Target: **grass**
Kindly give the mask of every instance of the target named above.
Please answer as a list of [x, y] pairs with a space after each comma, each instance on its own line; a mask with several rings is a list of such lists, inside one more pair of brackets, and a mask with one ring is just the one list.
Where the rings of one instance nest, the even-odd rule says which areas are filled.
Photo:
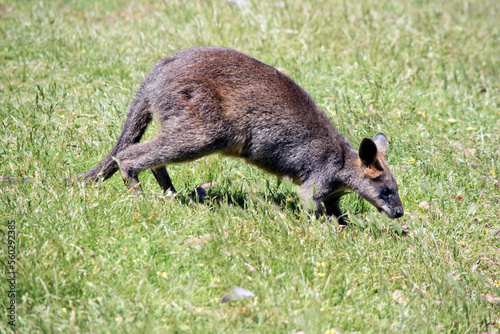
[[[360, 332], [427, 333], [499, 333], [500, 325], [500, 218], [500, 80], [500, 8], [497, 1], [282, 1], [29, 1], [0, 1], [0, 174], [33, 180], [0, 183], [1, 240], [0, 332], [41, 333], [53, 332], [146, 333], [328, 333]], [[119, 176], [97, 185], [66, 185], [63, 180], [86, 170], [107, 154], [116, 140], [135, 91], [155, 61], [178, 50], [203, 44], [236, 48], [282, 70], [306, 89], [355, 147], [363, 137], [382, 131], [390, 137], [390, 161], [407, 215], [394, 222], [354, 195], [346, 196], [342, 204], [353, 224], [339, 233], [335, 222], [314, 218], [298, 208], [297, 188], [288, 182], [278, 185], [274, 178], [238, 160], [212, 156], [190, 163], [168, 167], [179, 194], [174, 198], [162, 195], [150, 172], [142, 174], [144, 197], [130, 198]], [[14, 220], [17, 228], [17, 315], [15, 328], [7, 324], [7, 222]], [[220, 305], [218, 300], [236, 285], [252, 291], [257, 297]], [[209, 202], [196, 203], [188, 196], [196, 186], [213, 181]], [[410, 227], [410, 234], [400, 234], [402, 224]]]

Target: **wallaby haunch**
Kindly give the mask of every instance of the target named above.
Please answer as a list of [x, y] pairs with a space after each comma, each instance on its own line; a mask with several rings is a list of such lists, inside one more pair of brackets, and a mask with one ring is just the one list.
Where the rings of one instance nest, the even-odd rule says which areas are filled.
[[[141, 189], [137, 174], [150, 168], [162, 189], [175, 191], [165, 165], [189, 161], [217, 152], [225, 155], [245, 158], [248, 162], [281, 177], [288, 177], [300, 186], [300, 196], [314, 200], [317, 213], [337, 216], [340, 224], [345, 224], [339, 205], [339, 198], [348, 190], [354, 191], [392, 219], [403, 216], [403, 209], [398, 193], [397, 184], [385, 160], [388, 144], [386, 136], [380, 132], [373, 139], [363, 138], [358, 153], [332, 124], [307, 93], [292, 80], [274, 68], [235, 50], [215, 47], [202, 47], [181, 51], [161, 60], [147, 76], [132, 103], [121, 134], [111, 151], [101, 162], [79, 177], [84, 180], [106, 180], [119, 169], [127, 187]], [[140, 138], [154, 115], [161, 123], [159, 132], [154, 139], [139, 144]]]

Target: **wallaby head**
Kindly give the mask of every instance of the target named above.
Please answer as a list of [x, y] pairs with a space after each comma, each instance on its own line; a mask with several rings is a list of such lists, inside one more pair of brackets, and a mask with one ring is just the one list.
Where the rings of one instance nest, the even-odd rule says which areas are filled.
[[388, 149], [388, 141], [386, 137], [383, 133], [378, 133], [373, 140], [365, 137], [361, 142], [358, 154], [359, 156], [353, 169], [358, 175], [354, 177], [352, 186], [353, 190], [373, 205], [380, 211], [384, 213], [391, 218], [398, 218], [402, 216], [404, 212], [398, 193], [398, 189], [396, 181], [389, 168], [385, 159]]
[[[404, 212], [398, 195], [396, 182], [389, 169], [385, 160], [388, 145], [387, 138], [381, 133], [372, 140], [364, 138], [358, 153], [338, 131], [305, 91], [283, 73], [253, 58], [235, 50], [209, 47], [201, 47], [178, 52], [160, 61], [146, 78], [136, 95], [120, 135], [113, 149], [101, 162], [79, 177], [84, 180], [105, 180], [119, 170], [127, 187], [140, 190], [139, 173], [150, 168], [164, 191], [175, 191], [165, 165], [190, 161], [212, 153], [217, 153], [244, 158], [248, 162], [281, 177], [288, 177], [301, 187], [300, 193], [303, 197], [312, 199], [316, 207], [316, 213], [337, 217], [340, 224], [344, 223], [338, 201], [346, 190], [353, 190], [391, 218], [400, 217]], [[161, 122], [159, 133], [151, 141], [139, 142], [153, 116]]]

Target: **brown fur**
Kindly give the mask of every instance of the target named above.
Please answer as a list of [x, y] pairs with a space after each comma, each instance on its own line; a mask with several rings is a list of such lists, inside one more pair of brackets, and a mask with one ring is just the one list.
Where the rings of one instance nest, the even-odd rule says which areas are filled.
[[[372, 140], [365, 137], [358, 153], [335, 128], [323, 112], [318, 108], [309, 95], [289, 78], [277, 70], [235, 50], [210, 47], [204, 47], [181, 51], [160, 61], [146, 78], [132, 103], [120, 137], [111, 151], [99, 164], [80, 176], [84, 180], [106, 180], [119, 169], [128, 187], [140, 188], [138, 175], [142, 170], [151, 169], [164, 192], [169, 189], [175, 191], [165, 167], [168, 164], [190, 161], [215, 152], [226, 155], [244, 158], [249, 162], [273, 174], [289, 177], [301, 187], [300, 194], [304, 197], [314, 199], [318, 214], [334, 215], [343, 223], [339, 206], [339, 200], [346, 190], [355, 191], [392, 218], [400, 217], [404, 212], [397, 192], [397, 185], [384, 159], [387, 148], [387, 138], [381, 133]], [[153, 116], [159, 119], [161, 124], [160, 131], [154, 139], [139, 144], [140, 139]], [[390, 194], [381, 198], [380, 189], [389, 189]]]

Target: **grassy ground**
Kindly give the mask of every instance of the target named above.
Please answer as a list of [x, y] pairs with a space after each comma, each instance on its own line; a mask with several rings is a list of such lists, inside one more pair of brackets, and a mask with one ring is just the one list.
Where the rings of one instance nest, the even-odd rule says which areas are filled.
[[[475, 1], [242, 1], [14, 1], [0, 0], [0, 174], [33, 179], [29, 182], [0, 183], [1, 244], [0, 249], [0, 332], [41, 333], [59, 332], [128, 333], [296, 333], [372, 332], [467, 333], [500, 333], [500, 120], [500, 7], [497, 0]], [[176, 198], [163, 196], [150, 173], [143, 173], [144, 197], [130, 198], [118, 175], [105, 183], [85, 186], [65, 184], [62, 180], [90, 168], [108, 153], [117, 137], [133, 94], [155, 61], [178, 50], [203, 45], [234, 47], [284, 71], [306, 89], [355, 147], [365, 137], [384, 131], [391, 142], [389, 162], [398, 181], [407, 216], [393, 222], [352, 194], [342, 201], [353, 225], [339, 233], [334, 222], [314, 218], [300, 210], [296, 187], [286, 181], [279, 186], [274, 178], [240, 161], [216, 156], [169, 168], [179, 194]], [[16, 327], [9, 325], [7, 222], [16, 222], [17, 309]], [[257, 297], [220, 305], [219, 299], [235, 285], [252, 291]], [[209, 191], [212, 200], [202, 204], [191, 201], [188, 193], [206, 181], [216, 183]], [[412, 230], [407, 236], [400, 233], [403, 223]]]

